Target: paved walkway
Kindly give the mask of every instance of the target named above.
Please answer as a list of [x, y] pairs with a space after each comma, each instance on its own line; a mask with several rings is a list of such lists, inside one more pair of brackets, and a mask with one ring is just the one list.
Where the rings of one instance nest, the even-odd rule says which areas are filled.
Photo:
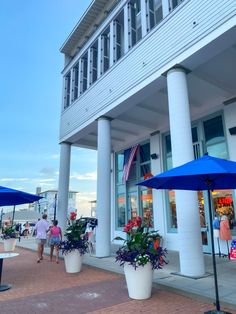
[[[128, 298], [127, 290], [121, 267], [114, 263], [114, 257], [100, 259], [86, 255], [81, 273], [75, 274], [67, 274], [64, 269], [64, 264], [62, 259], [59, 264], [50, 262], [47, 255], [40, 265], [36, 263], [36, 253], [31, 250], [37, 248], [33, 239], [22, 239], [15, 251], [21, 255], [4, 261], [2, 283], [9, 283], [13, 285], [12, 289], [0, 293], [0, 314], [16, 314], [21, 313], [28, 314], [48, 314], [113, 313], [156, 313], [184, 314], [188, 313], [197, 314], [215, 308], [212, 304], [210, 295], [213, 289], [213, 276], [195, 280], [170, 274], [172, 270], [178, 270], [177, 254], [173, 252], [169, 252], [170, 263], [165, 269], [155, 272], [152, 297], [148, 300], [140, 301], [132, 300]], [[225, 298], [230, 300], [236, 297], [235, 290], [230, 293], [222, 293], [222, 274], [222, 269], [229, 269], [228, 265], [233, 266], [230, 281], [230, 287], [236, 289], [234, 277], [236, 262], [220, 259], [219, 279], [220, 295], [223, 307], [232, 313], [236, 313], [235, 300], [226, 304]], [[204, 287], [201, 295], [196, 291]], [[3, 247], [0, 243], [0, 251], [3, 251]], [[175, 261], [177, 265], [169, 266]], [[20, 246], [31, 249], [20, 248]]]

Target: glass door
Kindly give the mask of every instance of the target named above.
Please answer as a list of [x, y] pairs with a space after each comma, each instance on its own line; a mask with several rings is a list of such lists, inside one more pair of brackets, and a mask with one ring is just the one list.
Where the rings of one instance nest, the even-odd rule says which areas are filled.
[[210, 253], [211, 252], [210, 239], [209, 219], [208, 199], [208, 196], [206, 191], [202, 192], [203, 191], [199, 191], [198, 193], [198, 197], [199, 213], [200, 217], [201, 235], [202, 243], [203, 247], [203, 251], [206, 253]]
[[139, 215], [138, 210], [138, 194], [137, 187], [130, 187], [128, 190], [128, 220], [136, 218]]

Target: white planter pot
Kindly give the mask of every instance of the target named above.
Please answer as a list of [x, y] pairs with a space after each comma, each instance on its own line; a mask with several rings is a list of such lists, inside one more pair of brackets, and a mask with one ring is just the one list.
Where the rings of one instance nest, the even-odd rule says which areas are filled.
[[65, 254], [64, 255], [65, 266], [66, 272], [71, 273], [76, 273], [81, 271], [82, 264], [82, 260], [83, 256], [81, 256], [79, 250], [74, 250]]
[[147, 265], [137, 267], [136, 269], [131, 265], [125, 263], [124, 267], [124, 271], [128, 290], [129, 297], [133, 299], [139, 299], [137, 300], [147, 299], [151, 297], [152, 285], [153, 276], [153, 272], [151, 263], [145, 264]]
[[13, 238], [9, 238], [11, 239], [4, 239], [4, 251], [14, 251], [17, 239]]

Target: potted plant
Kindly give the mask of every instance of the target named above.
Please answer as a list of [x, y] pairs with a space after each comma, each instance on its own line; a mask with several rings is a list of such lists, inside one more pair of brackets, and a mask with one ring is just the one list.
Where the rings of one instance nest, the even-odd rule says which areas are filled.
[[146, 299], [151, 297], [153, 270], [162, 268], [166, 263], [165, 257], [167, 253], [167, 250], [161, 247], [161, 240], [162, 238], [157, 231], [151, 231], [150, 218], [143, 219], [139, 216], [134, 219], [129, 221], [124, 227], [124, 231], [127, 235], [127, 239], [125, 240], [119, 237], [115, 240], [124, 240], [124, 244], [120, 247], [116, 253], [116, 262], [119, 262], [121, 266], [124, 266], [124, 271], [128, 289], [129, 297], [135, 299]]
[[86, 225], [86, 221], [83, 220], [83, 218], [76, 220], [76, 213], [71, 211], [70, 215], [69, 222], [68, 226], [64, 235], [66, 239], [60, 243], [60, 248], [64, 257], [66, 272], [71, 273], [81, 272], [82, 262], [82, 258], [84, 254], [88, 251], [88, 239], [85, 233]]
[[15, 225], [9, 225], [11, 226], [6, 226], [2, 229], [2, 233], [1, 238], [3, 239], [4, 245], [4, 250], [7, 251], [14, 251], [17, 239], [19, 236], [18, 232], [15, 229]]

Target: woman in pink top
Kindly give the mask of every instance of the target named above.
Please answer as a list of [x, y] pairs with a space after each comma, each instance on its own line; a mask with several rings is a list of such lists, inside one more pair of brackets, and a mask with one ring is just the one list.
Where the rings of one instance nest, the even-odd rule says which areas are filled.
[[56, 220], [53, 221], [53, 225], [50, 229], [49, 235], [50, 253], [50, 261], [52, 261], [53, 254], [54, 248], [55, 246], [56, 254], [56, 263], [59, 263], [59, 246], [61, 239], [62, 241], [62, 236], [61, 229], [62, 228], [58, 227], [58, 221]]

